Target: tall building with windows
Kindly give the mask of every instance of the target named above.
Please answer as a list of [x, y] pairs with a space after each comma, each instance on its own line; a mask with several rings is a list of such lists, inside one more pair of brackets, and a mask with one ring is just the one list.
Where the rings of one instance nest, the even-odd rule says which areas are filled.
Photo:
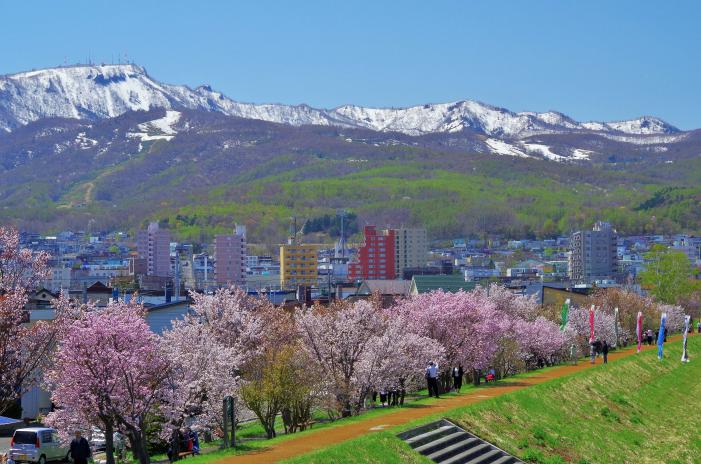
[[592, 230], [578, 231], [572, 234], [570, 241], [570, 250], [568, 271], [570, 279], [575, 283], [590, 284], [596, 281], [617, 279], [618, 275], [617, 240], [615, 231], [609, 223], [597, 221]]
[[242, 225], [236, 225], [232, 234], [222, 235], [216, 235], [214, 241], [214, 269], [215, 279], [217, 286], [245, 285], [246, 279], [246, 262], [247, 258], [246, 237], [246, 228]]
[[146, 275], [161, 277], [167, 277], [172, 276], [170, 258], [170, 246], [171, 236], [169, 230], [160, 229], [157, 222], [151, 222], [147, 229], [139, 231], [137, 235], [137, 250], [138, 256], [145, 264]]
[[364, 243], [358, 250], [357, 260], [353, 261], [349, 263], [348, 274], [349, 279], [354, 281], [359, 280], [388, 280], [395, 279], [397, 275], [395, 265], [396, 260], [395, 245], [396, 231], [392, 229], [387, 229], [378, 231], [375, 226], [367, 225], [364, 229]]
[[395, 236], [395, 270], [398, 278], [403, 278], [404, 270], [410, 268], [414, 269], [426, 266], [428, 251], [428, 242], [426, 229], [420, 228], [399, 228], [394, 230]]
[[291, 243], [285, 244], [280, 246], [280, 284], [284, 287], [292, 287], [301, 285], [310, 286], [318, 284], [318, 245], [308, 244], [297, 244], [294, 240], [290, 240]]
[[382, 279], [380, 280], [402, 278], [404, 270], [420, 268], [426, 265], [428, 247], [426, 230], [418, 228], [390, 228], [379, 230], [374, 226], [366, 226], [364, 230], [365, 242], [359, 249], [357, 259], [349, 263], [349, 278], [355, 280]]

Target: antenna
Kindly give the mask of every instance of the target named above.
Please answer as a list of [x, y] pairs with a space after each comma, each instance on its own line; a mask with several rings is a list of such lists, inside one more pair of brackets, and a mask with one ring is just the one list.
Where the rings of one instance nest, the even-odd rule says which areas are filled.
[[288, 244], [292, 245], [296, 243], [296, 216], [295, 218], [294, 216], [290, 218], [290, 222], [288, 238]]
[[340, 249], [341, 258], [345, 258], [346, 239], [345, 236], [345, 219], [349, 213], [344, 209], [337, 209], [337, 215], [340, 219], [341, 223], [340, 237], [339, 239], [338, 246]]

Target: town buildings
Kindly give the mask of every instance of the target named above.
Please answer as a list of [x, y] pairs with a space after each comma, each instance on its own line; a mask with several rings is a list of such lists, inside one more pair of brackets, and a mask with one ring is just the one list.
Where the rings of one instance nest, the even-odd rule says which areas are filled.
[[393, 229], [377, 230], [375, 226], [369, 225], [364, 227], [364, 244], [358, 249], [357, 260], [350, 262], [348, 270], [349, 278], [354, 281], [361, 280], [391, 280], [397, 277], [396, 269], [397, 258], [396, 249], [397, 244], [396, 231]]
[[427, 230], [422, 228], [400, 228], [394, 229], [395, 237], [395, 272], [398, 277], [402, 278], [406, 269], [413, 269], [420, 268], [426, 265], [428, 250]]
[[617, 236], [610, 223], [598, 221], [594, 226], [592, 230], [578, 231], [572, 234], [570, 241], [569, 270], [569, 277], [573, 283], [584, 284], [590, 284], [599, 281], [608, 281], [618, 278]]
[[357, 259], [349, 264], [349, 278], [353, 280], [380, 279], [387, 279], [404, 278], [404, 274], [410, 270], [423, 269], [426, 265], [428, 250], [428, 246], [426, 230], [418, 228], [390, 228], [379, 230], [374, 226], [365, 226], [364, 231], [365, 242], [358, 250]]
[[280, 283], [281, 287], [304, 286], [318, 285], [318, 271], [317, 267], [318, 253], [318, 245], [310, 244], [299, 244], [290, 239], [290, 243], [281, 245], [280, 248]]
[[169, 231], [159, 228], [158, 222], [151, 222], [147, 229], [139, 231], [137, 237], [137, 246], [138, 258], [144, 261], [145, 274], [149, 276], [164, 277], [171, 276], [170, 249], [171, 236]]
[[214, 273], [217, 286], [227, 286], [234, 285], [244, 286], [246, 281], [247, 265], [246, 240], [246, 228], [242, 225], [236, 225], [232, 234], [226, 235], [216, 235], [213, 246], [214, 250]]

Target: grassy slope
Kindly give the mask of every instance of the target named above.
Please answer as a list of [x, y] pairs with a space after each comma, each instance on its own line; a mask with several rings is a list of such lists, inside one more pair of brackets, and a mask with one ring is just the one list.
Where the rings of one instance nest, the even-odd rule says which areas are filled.
[[[689, 162], [684, 176], [678, 175], [672, 185], [687, 186], [663, 196], [658, 193], [671, 183], [666, 173], [667, 165], [658, 167], [663, 174], [624, 172], [593, 166], [570, 166], [541, 161], [417, 150], [408, 148], [394, 154], [387, 148], [379, 150], [376, 157], [363, 164], [311, 155], [282, 155], [232, 173], [227, 179], [215, 178], [209, 165], [180, 156], [181, 162], [165, 167], [162, 152], [168, 145], [154, 144], [154, 150], [137, 155], [122, 163], [96, 169], [56, 194], [44, 180], [18, 187], [0, 203], [0, 219], [19, 219], [32, 222], [39, 228], [69, 226], [84, 227], [90, 217], [97, 220], [95, 227], [107, 229], [137, 226], [148, 218], [167, 221], [179, 237], [186, 240], [209, 240], [214, 234], [229, 230], [234, 222], [246, 222], [251, 236], [262, 242], [274, 242], [285, 237], [290, 215], [305, 218], [334, 213], [340, 207], [351, 209], [367, 220], [380, 223], [422, 224], [433, 238], [449, 238], [480, 232], [481, 224], [488, 224], [491, 232], [510, 235], [566, 233], [599, 219], [610, 220], [623, 233], [681, 230], [698, 231], [701, 221], [698, 207], [701, 191], [696, 184], [701, 167]], [[138, 176], [155, 169], [153, 165], [160, 167], [144, 179]], [[280, 166], [290, 167], [280, 173]]]
[[[529, 462], [552, 463], [568, 462], [585, 463], [692, 463], [701, 461], [701, 417], [697, 414], [701, 404], [701, 363], [693, 354], [701, 351], [701, 336], [690, 337], [689, 347], [693, 360], [687, 364], [680, 363], [681, 349], [679, 342], [666, 346], [666, 358], [660, 363], [652, 351], [507, 395], [448, 412], [446, 416], [463, 425], [469, 430]], [[411, 454], [395, 436], [397, 432], [437, 419], [432, 417], [389, 431], [374, 433], [287, 461], [293, 463], [361, 462], [426, 462]]]
[[[649, 198], [651, 193], [645, 188], [618, 187], [614, 184], [606, 190], [585, 182], [563, 182], [529, 173], [517, 173], [505, 179], [479, 173], [452, 172], [431, 164], [397, 163], [331, 178], [291, 178], [286, 174], [269, 176], [235, 186], [238, 196], [223, 187], [215, 189], [206, 197], [193, 198], [189, 205], [165, 211], [160, 219], [166, 219], [183, 237], [194, 238], [203, 231], [209, 235], [217, 232], [221, 225], [239, 221], [249, 221], [248, 226], [258, 233], [286, 225], [290, 216], [311, 217], [335, 212], [336, 208], [346, 207], [366, 217], [425, 225], [433, 237], [453, 237], [475, 228], [476, 216], [481, 215], [494, 231], [518, 234], [525, 229], [540, 232], [548, 220], [553, 224], [547, 233], [566, 232], [584, 222], [600, 218], [611, 220], [622, 230], [640, 231], [650, 219], [650, 211], [632, 211], [633, 207]], [[663, 211], [654, 211], [660, 217], [664, 217]], [[689, 220], [687, 225], [693, 226], [695, 221]], [[659, 186], [647, 186], [654, 190]]]

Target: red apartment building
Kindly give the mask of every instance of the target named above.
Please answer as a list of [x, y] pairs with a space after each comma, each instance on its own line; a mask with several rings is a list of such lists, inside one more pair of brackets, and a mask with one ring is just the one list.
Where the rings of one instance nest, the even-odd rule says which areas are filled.
[[393, 228], [379, 231], [373, 226], [365, 226], [364, 231], [365, 243], [358, 249], [358, 261], [349, 263], [349, 278], [352, 280], [390, 280], [396, 278], [395, 259], [395, 240], [396, 232]]

